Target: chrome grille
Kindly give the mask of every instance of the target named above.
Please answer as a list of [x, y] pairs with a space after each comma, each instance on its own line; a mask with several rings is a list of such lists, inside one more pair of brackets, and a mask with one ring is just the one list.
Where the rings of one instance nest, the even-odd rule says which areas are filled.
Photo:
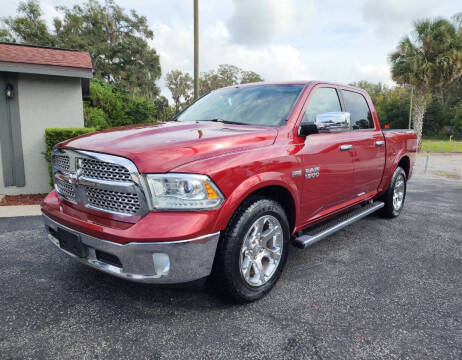
[[81, 162], [82, 175], [90, 178], [103, 180], [118, 181], [132, 181], [130, 173], [128, 169], [123, 166], [116, 164], [101, 161], [93, 159], [82, 159]]
[[76, 201], [76, 197], [74, 189], [74, 187], [70, 184], [55, 178], [55, 183], [57, 192], [66, 199], [71, 201], [74, 202]]
[[56, 149], [52, 155], [52, 162], [55, 185], [58, 194], [68, 200], [86, 207], [123, 216], [143, 215], [147, 212], [148, 208], [138, 172], [134, 164], [125, 158], [109, 155], [83, 151], [63, 149]]
[[128, 214], [133, 215], [137, 213], [140, 209], [140, 202], [137, 194], [120, 192], [100, 189], [96, 188], [86, 187], [85, 191], [88, 199], [88, 204], [95, 208], [103, 210], [112, 212]]
[[69, 172], [70, 168], [70, 160], [68, 156], [66, 155], [53, 155], [52, 157], [52, 161], [53, 167], [57, 169], [65, 172]]

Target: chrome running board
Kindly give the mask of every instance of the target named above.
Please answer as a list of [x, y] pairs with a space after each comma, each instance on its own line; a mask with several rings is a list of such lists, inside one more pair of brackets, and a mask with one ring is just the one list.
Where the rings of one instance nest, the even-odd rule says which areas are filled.
[[305, 248], [344, 228], [378, 210], [385, 206], [383, 202], [376, 201], [346, 212], [334, 218], [313, 226], [304, 231], [303, 234], [293, 239], [292, 241], [295, 246], [301, 248]]

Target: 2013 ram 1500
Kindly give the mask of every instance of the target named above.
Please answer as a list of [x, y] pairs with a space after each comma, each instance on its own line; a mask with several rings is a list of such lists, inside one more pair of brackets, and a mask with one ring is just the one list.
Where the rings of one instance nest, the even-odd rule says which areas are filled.
[[290, 243], [303, 248], [378, 210], [390, 218], [398, 216], [404, 204], [407, 180], [411, 177], [417, 145], [415, 132], [406, 130], [382, 131], [371, 99], [365, 91], [351, 86], [314, 82], [260, 83], [219, 89], [199, 99], [167, 123], [134, 126], [101, 131], [81, 136], [59, 144], [51, 154], [55, 188], [42, 203], [43, 216], [50, 240], [67, 254], [95, 268], [128, 280], [153, 283], [183, 283], [210, 276], [224, 293], [239, 301], [251, 301], [260, 298], [270, 290], [281, 275]]

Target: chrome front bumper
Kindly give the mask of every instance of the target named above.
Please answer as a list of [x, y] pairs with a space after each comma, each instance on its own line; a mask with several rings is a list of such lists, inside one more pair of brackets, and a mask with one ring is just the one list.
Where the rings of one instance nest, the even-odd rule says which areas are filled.
[[[85, 264], [112, 275], [136, 282], [165, 284], [182, 283], [193, 281], [208, 276], [211, 272], [216, 249], [220, 233], [219, 232], [192, 239], [170, 242], [132, 242], [125, 244], [121, 244], [96, 238], [66, 227], [43, 215], [45, 226], [48, 232], [48, 238], [65, 253]], [[82, 258], [60, 248], [59, 241], [52, 233], [57, 231], [59, 227], [79, 236], [82, 242], [88, 249], [88, 257]], [[121, 262], [117, 265], [112, 261], [103, 260], [114, 256]], [[98, 256], [102, 254], [106, 256]]]

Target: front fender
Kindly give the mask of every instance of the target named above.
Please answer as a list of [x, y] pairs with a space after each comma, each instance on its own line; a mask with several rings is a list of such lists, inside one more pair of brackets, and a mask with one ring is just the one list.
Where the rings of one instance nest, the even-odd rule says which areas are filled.
[[225, 229], [231, 218], [238, 207], [248, 196], [260, 189], [270, 186], [281, 186], [288, 190], [292, 197], [295, 205], [295, 218], [299, 213], [299, 207], [300, 201], [298, 189], [292, 178], [283, 173], [275, 172], [266, 172], [254, 175], [244, 181], [238, 186], [234, 190], [228, 197], [219, 212], [215, 226], [215, 231], [220, 231]]

